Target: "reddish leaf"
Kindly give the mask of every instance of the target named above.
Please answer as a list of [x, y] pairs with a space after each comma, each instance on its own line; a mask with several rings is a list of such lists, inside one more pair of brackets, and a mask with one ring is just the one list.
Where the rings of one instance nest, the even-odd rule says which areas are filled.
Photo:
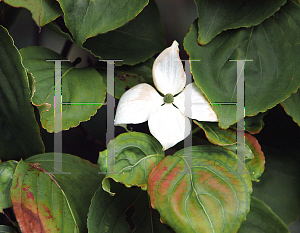
[[[167, 156], [154, 168], [149, 177], [148, 182], [148, 190], [152, 206], [160, 212], [161, 221], [171, 226], [177, 232], [183, 233], [196, 232], [220, 232], [224, 233], [229, 232], [237, 232], [243, 220], [245, 219], [250, 207], [250, 195], [252, 191], [251, 180], [249, 174], [240, 174], [236, 173], [236, 157], [233, 153], [218, 146], [195, 146], [178, 151], [172, 156]], [[187, 158], [192, 159], [192, 165], [187, 163]]]

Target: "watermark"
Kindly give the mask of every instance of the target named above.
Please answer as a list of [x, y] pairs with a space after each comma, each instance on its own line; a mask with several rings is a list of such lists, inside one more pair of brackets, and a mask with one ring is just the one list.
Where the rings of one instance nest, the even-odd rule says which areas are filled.
[[[122, 60], [99, 60], [107, 62], [107, 93], [111, 93], [111, 95], [107, 94], [106, 103], [63, 103], [62, 100], [62, 75], [61, 66], [62, 62], [70, 60], [45, 60], [55, 62], [54, 83], [54, 172], [51, 174], [72, 174], [69, 172], [62, 172], [62, 108], [63, 104], [73, 105], [74, 104], [102, 104], [107, 106], [107, 120], [106, 143], [107, 148], [106, 152], [107, 168], [107, 172], [97, 172], [100, 174], [114, 173], [115, 157], [115, 153], [113, 141], [115, 138], [114, 118], [115, 110], [115, 102], [114, 93], [115, 89], [114, 78], [114, 65], [116, 61], [124, 61]], [[237, 102], [215, 103], [210, 103], [213, 105], [237, 105], [237, 132], [236, 137], [237, 173], [241, 174], [246, 173], [245, 170], [245, 131], [244, 127], [245, 107], [244, 83], [245, 81], [244, 72], [245, 62], [254, 60], [228, 60], [231, 61], [237, 62], [237, 82], [236, 86], [237, 94]], [[199, 60], [178, 60], [185, 63], [186, 85], [190, 84], [192, 81], [190, 62], [201, 61]], [[185, 115], [191, 115], [192, 110], [191, 93], [185, 93]], [[188, 136], [184, 140], [184, 154], [186, 154], [186, 149], [192, 146], [192, 134], [188, 132]], [[187, 173], [192, 166], [192, 156], [184, 156], [186, 162], [184, 168], [184, 173]], [[187, 131], [190, 127], [186, 124], [185, 128]], [[187, 124], [191, 124], [191, 119], [188, 119]]]

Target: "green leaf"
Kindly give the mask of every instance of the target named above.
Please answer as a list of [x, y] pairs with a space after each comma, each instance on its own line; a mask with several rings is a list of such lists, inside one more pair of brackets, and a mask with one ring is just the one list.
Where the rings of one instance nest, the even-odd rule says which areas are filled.
[[284, 221], [286, 225], [288, 225], [294, 222], [299, 218], [300, 214], [300, 185], [299, 187], [300, 179], [300, 166], [299, 162], [293, 158], [294, 155], [287, 152], [282, 152], [276, 149], [268, 147], [263, 147], [264, 154], [266, 158], [266, 164], [265, 171], [261, 177], [260, 182], [256, 183], [253, 183], [253, 196], [263, 201]]
[[[123, 26], [119, 28], [104, 34], [100, 34], [87, 40], [82, 46], [96, 56], [103, 59], [122, 59], [124, 64], [133, 65], [145, 61], [156, 53], [161, 52], [166, 47], [165, 34], [158, 9], [154, 1], [151, 1], [138, 16]], [[123, 62], [116, 62], [117, 65]]]
[[71, 35], [63, 31], [59, 26], [59, 25], [56, 24], [52, 22], [46, 25], [46, 27], [47, 27], [59, 35], [63, 37], [72, 42], [74, 42], [74, 41], [71, 37]]
[[10, 190], [12, 182], [13, 175], [15, 171], [16, 165], [17, 167], [18, 162], [14, 161], [8, 161], [6, 162], [0, 163], [0, 212], [3, 212], [3, 209], [7, 208], [12, 207], [11, 199], [10, 194]]
[[[245, 146], [244, 144], [245, 152], [245, 162], [247, 169], [251, 174], [251, 180], [259, 181], [258, 179], [264, 171], [264, 167], [265, 161], [264, 155], [258, 142], [255, 137], [245, 132]], [[194, 119], [194, 123], [201, 127], [205, 132], [206, 136], [211, 143], [222, 146], [227, 149], [231, 151], [235, 154], [237, 154], [237, 135], [236, 130], [230, 129], [223, 130], [218, 127], [217, 123], [203, 122], [199, 122]]]
[[[257, 115], [249, 117], [246, 116], [244, 119], [244, 124], [245, 130], [252, 134], [256, 134], [260, 132], [264, 126], [263, 118], [267, 115], [268, 111], [267, 112], [259, 113]], [[232, 125], [231, 128], [235, 129], [237, 128], [236, 124], [234, 125]]]
[[[250, 195], [252, 191], [250, 175], [246, 174], [240, 174], [236, 173], [236, 157], [232, 152], [228, 151], [220, 146], [198, 146], [185, 148], [177, 152], [172, 156], [167, 156], [154, 168], [149, 177], [147, 190], [151, 200], [151, 206], [159, 211], [161, 218], [161, 222], [168, 224], [177, 232], [183, 233], [198, 232], [218, 232], [229, 233], [236, 232], [245, 219], [250, 207]], [[187, 158], [191, 160], [192, 165], [187, 162]]]
[[[94, 68], [83, 68], [77, 69], [69, 62], [63, 61], [61, 66], [62, 76], [62, 103], [75, 103], [73, 104], [62, 104], [62, 129], [66, 130], [72, 127], [78, 126], [80, 122], [89, 120], [91, 116], [95, 115], [98, 109], [101, 107], [105, 100], [106, 92], [106, 88], [100, 75]], [[55, 59], [66, 60], [65, 58], [51, 50], [43, 47], [33, 46], [21, 49], [24, 65], [33, 76], [35, 80], [35, 85], [36, 91], [32, 99], [33, 104], [38, 107], [41, 117], [42, 126], [49, 132], [54, 132], [54, 71], [54, 62], [44, 60], [53, 60]]]
[[110, 191], [110, 184], [107, 178], [111, 178], [118, 182], [124, 183], [126, 187], [138, 186], [145, 190], [147, 189], [147, 181], [150, 173], [153, 169], [164, 157], [161, 144], [153, 137], [144, 133], [134, 132], [129, 132], [118, 135], [114, 140], [109, 142], [107, 150], [100, 152], [98, 161], [98, 165], [101, 172], [108, 172], [103, 182], [103, 189], [113, 195], [115, 194]]
[[292, 95], [282, 102], [281, 103], [281, 104], [288, 115], [290, 115], [296, 123], [300, 126], [300, 108], [299, 110], [300, 102], [300, 93], [299, 88], [297, 92], [292, 94]]
[[[118, 67], [115, 67], [114, 71], [115, 75], [115, 84], [114, 93], [109, 93], [110, 95], [114, 95], [115, 98], [120, 99], [124, 92], [136, 85], [140, 84], [141, 83], [147, 83], [153, 86], [154, 86], [152, 75], [152, 69], [153, 63], [155, 59], [153, 58], [150, 59], [143, 63], [138, 64], [134, 66], [126, 66], [126, 65]], [[97, 70], [103, 78], [105, 83], [107, 82], [107, 71], [105, 68], [99, 69], [101, 68], [97, 69]]]
[[[132, 232], [139, 233], [151, 232], [160, 233], [174, 232], [167, 229], [167, 225], [163, 224], [159, 221], [158, 214], [154, 215], [151, 212], [147, 193], [139, 189], [127, 188], [120, 184], [112, 182], [112, 187], [116, 195], [112, 197], [100, 187], [97, 190], [92, 200], [88, 215], [88, 219], [87, 221], [89, 232], [98, 233], [119, 233], [117, 232], [128, 233]], [[127, 215], [127, 211], [133, 210], [132, 216]], [[124, 221], [126, 218], [127, 223], [129, 217], [130, 217], [131, 226]]]
[[234, 1], [212, 0], [208, 1], [204, 0], [194, 0], [196, 4], [199, 17], [198, 25], [199, 29], [198, 38], [198, 43], [204, 45], [208, 43], [218, 34], [225, 30], [243, 27], [250, 27], [259, 24], [274, 14], [283, 5], [288, 1], [286, 0], [273, 0], [271, 4], [267, 1], [263, 0], [253, 0], [249, 1], [245, 0]]
[[0, 233], [16, 233], [16, 231], [10, 227], [9, 226], [1, 225], [0, 226]]
[[58, 17], [63, 14], [63, 13], [57, 1], [49, 0], [4, 0], [4, 2], [15, 7], [23, 7], [27, 9], [32, 13], [32, 17], [36, 23], [39, 27], [43, 26], [50, 22], [54, 20]]
[[[246, 29], [242, 28], [235, 30], [228, 30], [215, 37], [209, 44], [202, 46], [198, 45], [197, 40], [197, 21], [192, 24], [189, 32], [184, 40], [184, 46], [191, 59], [202, 60], [197, 62], [191, 62], [192, 71], [196, 83], [206, 95], [210, 102], [225, 103], [231, 102], [236, 103], [237, 62], [228, 60], [251, 59], [254, 61], [245, 62], [245, 115], [250, 116], [256, 115], [259, 112], [264, 112], [285, 99], [298, 89], [300, 82], [300, 4], [289, 0], [273, 17], [266, 20], [257, 26]], [[227, 128], [236, 122], [236, 105], [226, 105], [212, 105], [219, 118], [219, 126], [222, 128]]]
[[[99, 186], [103, 177], [98, 174], [98, 170], [96, 165], [92, 164], [88, 161], [72, 155], [62, 154], [62, 172], [71, 172], [71, 174], [58, 174], [57, 168], [54, 167], [54, 153], [47, 153], [30, 157], [25, 162], [21, 160], [16, 169], [13, 179], [11, 191], [11, 195], [14, 211], [22, 233], [41, 232], [86, 232], [86, 218], [91, 199]], [[51, 175], [49, 172], [53, 172], [56, 168], [56, 174]]]
[[30, 92], [27, 75], [21, 61], [20, 53], [14, 45], [12, 39], [4, 27], [0, 26], [0, 101], [0, 149], [0, 158], [4, 160], [26, 158], [32, 155], [44, 152], [44, 147], [40, 135], [38, 125], [36, 121], [33, 108], [30, 102]]
[[122, 26], [126, 23], [134, 18], [138, 14], [142, 11], [144, 6], [148, 4], [148, 0], [129, 0], [125, 1], [113, 0], [100, 0], [96, 1], [88, 0], [58, 0], [64, 13], [64, 18], [66, 25], [72, 34], [76, 42], [80, 47], [85, 42], [87, 38], [92, 37], [100, 33], [105, 33], [112, 30]]
[[268, 232], [277, 233], [289, 233], [288, 229], [282, 220], [273, 212], [269, 206], [268, 206], [262, 201], [254, 197], [251, 197], [250, 210], [250, 211], [247, 216], [247, 219], [242, 223], [241, 227], [238, 231], [238, 233], [270, 233]]

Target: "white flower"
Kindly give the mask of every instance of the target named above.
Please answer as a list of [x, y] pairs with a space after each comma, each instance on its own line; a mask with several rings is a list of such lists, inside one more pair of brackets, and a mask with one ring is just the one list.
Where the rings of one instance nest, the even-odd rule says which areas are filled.
[[201, 91], [194, 83], [190, 83], [185, 88], [186, 80], [186, 76], [179, 55], [178, 43], [174, 41], [171, 47], [167, 48], [158, 56], [154, 62], [152, 71], [154, 84], [157, 89], [165, 96], [163, 98], [150, 84], [139, 84], [130, 89], [123, 94], [119, 102], [115, 118], [115, 125], [130, 124], [135, 124], [142, 123], [148, 120], [148, 125], [151, 133], [162, 145], [164, 150], [168, 149], [184, 139], [190, 134], [191, 128], [190, 122], [187, 117], [201, 121], [218, 121], [217, 116]]

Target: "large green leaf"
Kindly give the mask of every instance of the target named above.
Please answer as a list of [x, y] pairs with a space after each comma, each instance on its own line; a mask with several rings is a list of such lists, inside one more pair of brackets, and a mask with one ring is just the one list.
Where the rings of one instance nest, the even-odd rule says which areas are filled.
[[[300, 4], [289, 0], [273, 17], [266, 20], [257, 26], [246, 29], [242, 28], [235, 30], [228, 30], [215, 37], [208, 45], [200, 46], [197, 42], [197, 21], [192, 24], [189, 32], [184, 40], [184, 46], [191, 59], [202, 60], [191, 62], [192, 70], [196, 84], [201, 88], [211, 102], [223, 103], [236, 102], [237, 62], [228, 60], [251, 59], [254, 61], [245, 62], [245, 115], [250, 116], [256, 115], [259, 112], [264, 112], [268, 109], [273, 107], [296, 91], [300, 84]], [[222, 128], [227, 128], [238, 120], [236, 116], [236, 105], [212, 105], [219, 118], [219, 126]]]
[[10, 190], [12, 182], [14, 172], [18, 162], [14, 161], [8, 161], [6, 162], [0, 163], [0, 212], [3, 212], [3, 209], [8, 208], [12, 206], [10, 194]]
[[[118, 182], [125, 183], [126, 187], [130, 187], [133, 185], [140, 186], [143, 190], [147, 190], [147, 181], [150, 173], [153, 169], [164, 157], [161, 144], [153, 137], [144, 133], [134, 132], [128, 132], [120, 135], [113, 140], [109, 142], [107, 149], [99, 154], [98, 164], [101, 172], [108, 172], [103, 182], [103, 189], [113, 195], [114, 193], [110, 192], [110, 183], [106, 178], [111, 178]], [[108, 168], [112, 170], [108, 171]]]
[[129, 0], [125, 1], [113, 0], [100, 0], [96, 1], [88, 0], [58, 0], [64, 13], [64, 18], [66, 25], [72, 34], [76, 42], [80, 46], [85, 42], [87, 38], [94, 36], [100, 33], [105, 33], [112, 30], [122, 26], [142, 11], [144, 6], [148, 4], [148, 0]]
[[282, 152], [276, 149], [271, 148], [267, 147], [262, 147], [262, 149], [266, 158], [266, 164], [265, 171], [261, 177], [260, 182], [256, 183], [257, 182], [253, 183], [253, 196], [263, 201], [284, 221], [287, 226], [298, 219], [300, 215], [300, 166], [299, 161], [295, 160], [291, 154], [287, 152]]
[[250, 27], [254, 25], [258, 25], [267, 18], [273, 15], [282, 5], [286, 3], [287, 0], [273, 0], [271, 5], [269, 1], [261, 0], [250, 0], [252, 1], [242, 0], [227, 1], [221, 0], [194, 0], [196, 4], [199, 17], [198, 25], [199, 27], [198, 42], [203, 45], [208, 43], [218, 34], [225, 30], [230, 29], [242, 27]]
[[242, 223], [241, 227], [238, 231], [238, 233], [268, 233], [272, 232], [273, 233], [288, 233], [289, 231], [288, 229], [282, 220], [273, 212], [269, 206], [267, 206], [264, 202], [259, 200], [259, 199], [252, 197], [251, 200], [250, 207], [250, 211], [247, 216], [247, 219]]
[[54, 20], [58, 17], [63, 14], [63, 13], [57, 1], [53, 0], [4, 0], [4, 2], [15, 7], [23, 7], [29, 10], [32, 14], [32, 16], [37, 25], [41, 27]]
[[87, 40], [82, 46], [96, 56], [103, 59], [122, 59], [124, 64], [133, 65], [145, 61], [156, 53], [161, 52], [166, 47], [165, 34], [158, 9], [154, 1], [150, 1], [149, 5], [134, 19], [123, 26], [119, 28], [104, 34], [100, 34]]
[[[127, 233], [133, 232], [136, 233], [141, 233], [150, 232], [161, 233], [174, 232], [167, 229], [168, 226], [160, 222], [157, 213], [153, 212], [149, 204], [147, 193], [139, 189], [126, 188], [126, 187], [120, 184], [113, 182], [112, 187], [113, 191], [117, 194], [113, 197], [111, 196], [100, 187], [99, 187], [94, 196], [89, 210], [87, 223], [88, 225], [89, 232], [94, 233], [120, 233], [118, 232]], [[127, 214], [131, 209], [132, 215]], [[123, 220], [127, 220], [127, 223]]]
[[[62, 72], [62, 102], [67, 103], [78, 103], [76, 104], [62, 104], [62, 129], [65, 130], [78, 125], [82, 121], [86, 121], [90, 119], [90, 117], [96, 114], [98, 108], [100, 108], [104, 102], [106, 94], [106, 89], [101, 76], [94, 68], [84, 68], [78, 69], [74, 68], [70, 62], [63, 61], [61, 70]], [[35, 87], [36, 91], [32, 99], [33, 104], [38, 107], [41, 117], [42, 126], [49, 132], [54, 132], [54, 71], [54, 62], [46, 61], [47, 59], [52, 60], [56, 59], [65, 60], [65, 58], [51, 50], [43, 47], [34, 46], [21, 49], [24, 65], [33, 76], [35, 80]]]
[[[252, 191], [250, 175], [236, 173], [236, 155], [219, 146], [208, 146], [198, 146], [185, 148], [177, 152], [172, 156], [167, 156], [154, 168], [149, 177], [147, 190], [151, 200], [152, 207], [158, 210], [160, 214], [162, 222], [168, 224], [178, 233], [213, 232], [231, 233], [237, 231], [241, 224], [245, 219], [250, 207], [250, 195]], [[187, 157], [192, 161], [192, 165], [187, 163]]]
[[14, 45], [12, 39], [4, 27], [0, 26], [0, 106], [0, 159], [4, 160], [26, 158], [32, 155], [44, 152], [44, 147], [40, 135], [38, 125], [36, 121], [33, 108], [30, 103], [30, 91], [26, 71], [22, 64], [20, 53]]
[[[62, 154], [62, 166], [63, 172], [71, 172], [71, 174], [55, 174], [52, 176], [49, 172], [53, 172], [54, 168], [54, 157], [53, 153], [47, 153], [34, 156], [27, 159], [28, 164], [22, 160], [19, 163], [14, 174], [11, 191], [11, 195], [14, 211], [20, 227], [23, 233], [42, 232], [86, 232], [86, 218], [91, 199], [99, 186], [103, 177], [98, 174], [97, 166], [85, 160], [78, 157], [66, 154]], [[42, 165], [38, 167], [37, 163]]]
[[[259, 177], [260, 177], [264, 170], [265, 159], [263, 153], [259, 144], [255, 137], [247, 133], [244, 133], [245, 138], [245, 142], [244, 146], [245, 150], [245, 164], [248, 170], [251, 174], [251, 179], [257, 181]], [[199, 122], [195, 120], [194, 122], [205, 131], [206, 136], [211, 143], [222, 146], [236, 154], [237, 154], [237, 134], [236, 130], [230, 129], [223, 130], [218, 127], [217, 123], [203, 122]]]
[[[141, 83], [147, 83], [153, 86], [154, 86], [152, 75], [152, 68], [154, 60], [154, 58], [152, 58], [143, 63], [138, 64], [134, 66], [119, 66], [115, 67], [114, 73], [115, 75], [115, 84], [114, 93], [108, 93], [115, 96], [113, 97], [120, 99], [124, 92], [136, 85], [140, 84]], [[107, 71], [104, 67], [100, 68], [100, 66], [97, 70], [103, 78], [105, 83], [106, 83], [107, 77]]]
[[299, 88], [297, 92], [292, 94], [292, 95], [282, 102], [281, 103], [281, 104], [286, 112], [287, 112], [287, 114], [291, 116], [296, 123], [300, 126], [300, 107], [299, 109], [300, 103], [300, 93]]

